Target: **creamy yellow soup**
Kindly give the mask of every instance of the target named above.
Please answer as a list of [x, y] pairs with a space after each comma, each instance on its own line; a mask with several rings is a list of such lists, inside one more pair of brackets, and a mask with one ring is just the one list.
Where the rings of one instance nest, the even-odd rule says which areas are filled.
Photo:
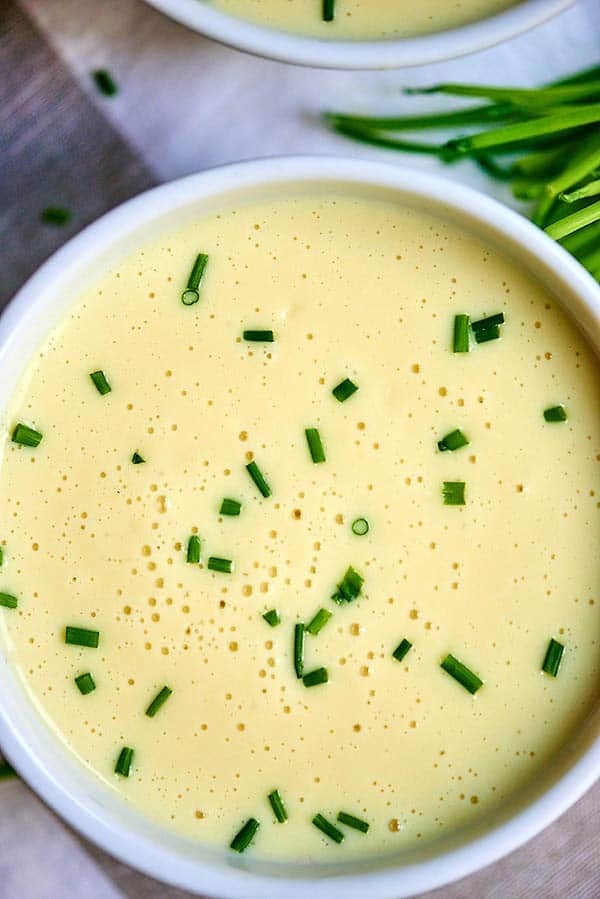
[[212, 5], [225, 12], [267, 27], [321, 38], [354, 39], [385, 39], [410, 37], [452, 29], [487, 18], [517, 4], [519, 0], [422, 0], [416, 3], [409, 0], [333, 0], [333, 19], [325, 21], [323, 0], [241, 0], [213, 0]]
[[[255, 202], [200, 219], [123, 259], [86, 290], [33, 358], [2, 422], [0, 484], [3, 560], [0, 591], [18, 599], [18, 607], [0, 609], [13, 662], [33, 700], [59, 739], [112, 791], [147, 817], [206, 844], [228, 845], [246, 820], [261, 824], [247, 851], [266, 858], [333, 859], [407, 849], [479, 819], [538, 775], [596, 701], [600, 658], [597, 549], [600, 544], [600, 377], [593, 353], [547, 292], [513, 262], [454, 225], [390, 202], [326, 194]], [[470, 352], [453, 353], [454, 316], [465, 313], [474, 321], [502, 312], [497, 338], [478, 343], [470, 329]], [[327, 681], [310, 687], [294, 670], [294, 626], [309, 623], [321, 608], [332, 614], [318, 634], [305, 633], [304, 674], [326, 668]], [[184, 305], [180, 298], [198, 253], [209, 254], [196, 304]], [[440, 666], [449, 653], [484, 683], [474, 694]], [[332, 600], [350, 565], [364, 581], [343, 603]], [[66, 626], [98, 632], [98, 648], [65, 643]], [[541, 671], [551, 638], [565, 647], [557, 676]], [[18, 445], [10, 437], [19, 421], [43, 435], [38, 447]], [[313, 463], [304, 430], [317, 429], [326, 459]], [[345, 836], [339, 846], [311, 822], [318, 812]], [[443, 483], [464, 484], [464, 505], [444, 504]], [[443, 452], [436, 444], [458, 428], [469, 444]], [[255, 461], [272, 494], [264, 497], [245, 467]], [[273, 342], [250, 342], [241, 336], [246, 329], [273, 330]], [[369, 824], [368, 834], [336, 821], [341, 810]], [[267, 797], [277, 788], [288, 822], [278, 823]], [[173, 691], [152, 718], [145, 710], [164, 685]], [[359, 388], [341, 403], [331, 391], [346, 378]], [[546, 422], [543, 410], [563, 406], [567, 421]], [[112, 390], [102, 395], [89, 376], [101, 370]], [[74, 678], [90, 673], [96, 689], [81, 694]], [[223, 498], [241, 503], [239, 515], [220, 514]], [[213, 570], [214, 558], [231, 561], [232, 573]], [[412, 644], [400, 662], [392, 655], [404, 639]], [[262, 615], [274, 609], [281, 622], [271, 627]]]

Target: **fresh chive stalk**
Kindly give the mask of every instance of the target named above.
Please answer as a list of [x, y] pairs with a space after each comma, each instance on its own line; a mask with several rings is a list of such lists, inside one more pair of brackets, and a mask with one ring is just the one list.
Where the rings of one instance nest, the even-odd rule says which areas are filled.
[[154, 717], [159, 710], [172, 694], [172, 689], [165, 685], [160, 690], [151, 701], [145, 712], [146, 716], [150, 717]]
[[369, 823], [350, 814], [342, 811], [340, 811], [337, 816], [337, 821], [344, 825], [359, 831], [364, 834], [368, 833], [369, 827]]
[[129, 777], [133, 761], [134, 751], [132, 748], [125, 746], [121, 750], [117, 759], [114, 770], [116, 774], [118, 774], [123, 777]]
[[519, 88], [451, 83], [439, 84], [424, 88], [405, 88], [403, 92], [409, 95], [422, 94], [442, 94], [465, 97], [482, 98], [499, 102], [508, 102], [512, 105], [533, 105], [552, 106], [589, 98], [596, 98], [600, 93], [600, 81], [593, 81], [584, 83], [558, 87], [536, 88]]
[[259, 822], [253, 817], [247, 821], [234, 837], [230, 844], [231, 849], [239, 853], [243, 853], [248, 847], [254, 838], [260, 826]]
[[304, 658], [305, 636], [305, 628], [303, 623], [296, 623], [294, 629], [294, 667], [296, 675], [298, 679], [302, 678], [304, 674]]
[[268, 799], [276, 818], [279, 823], [285, 823], [288, 818], [287, 812], [277, 789], [268, 794]]
[[192, 564], [197, 564], [200, 562], [201, 550], [201, 542], [198, 535], [191, 535], [188, 540], [186, 558], [186, 562]]
[[333, 388], [332, 393], [333, 395], [340, 403], [345, 401], [356, 392], [358, 391], [358, 387], [350, 378], [346, 378]]
[[250, 342], [274, 342], [275, 338], [273, 330], [260, 329], [256, 330], [249, 329], [243, 331], [243, 340]]
[[469, 352], [469, 316], [465, 314], [457, 314], [454, 318], [453, 343], [453, 353], [460, 353]]
[[326, 22], [330, 22], [334, 20], [335, 14], [335, 0], [323, 0], [322, 11], [322, 19]]
[[557, 221], [547, 226], [544, 230], [551, 237], [557, 240], [565, 237], [576, 231], [600, 220], [600, 201], [597, 201], [569, 215], [565, 216]]
[[471, 670], [452, 655], [448, 654], [441, 662], [441, 668], [445, 671], [473, 695], [483, 686], [483, 681]]
[[182, 304], [188, 306], [193, 305], [199, 301], [199, 291], [200, 283], [203, 277], [209, 258], [207, 254], [199, 253], [196, 258], [188, 279], [185, 289], [182, 291], [181, 298]]
[[357, 598], [360, 594], [364, 583], [364, 578], [351, 566], [349, 566], [341, 582], [337, 585], [337, 589], [331, 597], [336, 603], [340, 605], [346, 602], [351, 602]]
[[276, 609], [272, 609], [262, 614], [262, 618], [268, 623], [270, 627], [275, 627], [280, 624], [281, 619], [279, 613]]
[[446, 505], [465, 505], [465, 482], [450, 482], [444, 481], [442, 488], [443, 503]]
[[450, 432], [437, 443], [438, 449], [441, 451], [455, 451], [469, 444], [469, 441], [465, 434], [459, 429], [455, 429], [454, 431]]
[[82, 628], [75, 626], [66, 626], [65, 631], [65, 643], [71, 645], [76, 645], [91, 648], [97, 648], [99, 644], [99, 631], [90, 629]]
[[112, 388], [106, 377], [105, 373], [101, 370], [90, 373], [90, 377], [97, 390], [101, 395], [105, 395], [111, 392]]
[[115, 96], [118, 92], [118, 87], [113, 77], [109, 71], [105, 69], [98, 69], [92, 72], [92, 77], [97, 88], [100, 93], [107, 97]]
[[233, 564], [232, 560], [218, 557], [213, 557], [209, 557], [207, 565], [208, 569], [217, 572], [231, 574], [233, 569]]
[[600, 180], [593, 180], [578, 189], [568, 192], [561, 192], [557, 197], [564, 202], [571, 204], [577, 201], [600, 195]]
[[257, 463], [253, 461], [246, 465], [246, 469], [263, 497], [267, 498], [271, 495], [272, 491]]
[[397, 660], [398, 662], [402, 662], [405, 657], [411, 648], [413, 644], [407, 639], [403, 638], [392, 654], [393, 658]]
[[564, 645], [552, 638], [551, 637], [542, 665], [542, 671], [553, 677], [557, 676], [561, 663], [565, 648]]
[[96, 689], [96, 685], [91, 673], [87, 672], [75, 677], [75, 683], [81, 694], [86, 695], [92, 692]]
[[333, 841], [339, 844], [344, 840], [344, 834], [324, 817], [320, 812], [313, 817], [312, 822], [314, 826]]
[[71, 217], [70, 211], [66, 207], [50, 206], [41, 211], [41, 219], [44, 223], [59, 226], [67, 224]]
[[305, 687], [313, 687], [327, 683], [329, 679], [327, 669], [323, 667], [320, 667], [302, 676], [302, 680]]
[[325, 453], [319, 431], [317, 428], [308, 428], [304, 430], [309, 450], [313, 463], [321, 463], [326, 461]]
[[25, 446], [34, 448], [38, 446], [43, 438], [43, 435], [38, 431], [22, 423], [18, 423], [13, 430], [11, 438], [13, 442]]
[[567, 421], [567, 413], [565, 408], [562, 404], [556, 406], [550, 407], [544, 410], [543, 415], [546, 422], [554, 423]]
[[306, 627], [305, 630], [311, 635], [316, 636], [328, 622], [332, 616], [332, 613], [328, 610], [321, 607]]
[[146, 460], [136, 451], [132, 454], [131, 460], [132, 464], [136, 465], [145, 463]]
[[223, 498], [220, 509], [220, 514], [226, 516], [239, 516], [241, 509], [241, 502], [233, 499], [227, 498]]
[[18, 604], [18, 600], [16, 596], [6, 593], [2, 592], [0, 595], [0, 606], [6, 608], [13, 609], [17, 608]]
[[356, 519], [352, 522], [351, 529], [353, 534], [357, 536], [365, 536], [369, 531], [370, 527], [369, 523], [367, 519], [361, 517]]

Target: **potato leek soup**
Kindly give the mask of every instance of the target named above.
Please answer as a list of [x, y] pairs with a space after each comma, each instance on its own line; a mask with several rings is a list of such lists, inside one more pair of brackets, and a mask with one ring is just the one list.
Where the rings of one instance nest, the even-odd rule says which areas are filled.
[[141, 814], [192, 838], [265, 857], [307, 859], [400, 851], [477, 820], [531, 780], [568, 739], [596, 701], [599, 666], [597, 548], [600, 542], [600, 380], [595, 355], [549, 294], [507, 258], [455, 226], [397, 203], [328, 193], [261, 200], [200, 219], [125, 258], [83, 293], [31, 361], [4, 418], [0, 494], [2, 525], [1, 611], [11, 658], [35, 703], [67, 748]]
[[314, 37], [338, 39], [382, 39], [403, 38], [444, 31], [481, 20], [514, 6], [518, 0], [424, 0], [418, 3], [407, 0], [326, 0], [228, 0], [213, 0], [213, 5], [222, 11], [267, 27]]

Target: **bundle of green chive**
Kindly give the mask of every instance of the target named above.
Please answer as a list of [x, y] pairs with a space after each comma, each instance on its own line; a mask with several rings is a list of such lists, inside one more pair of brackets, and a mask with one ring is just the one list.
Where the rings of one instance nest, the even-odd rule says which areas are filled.
[[[410, 153], [431, 154], [447, 164], [470, 158], [492, 177], [510, 183], [514, 196], [533, 205], [531, 219], [576, 257], [595, 279], [600, 281], [600, 69], [599, 65], [538, 89], [481, 86], [462, 84], [441, 84], [422, 89], [406, 89], [406, 94], [441, 94], [487, 100], [465, 108], [429, 114], [394, 117], [378, 117], [326, 112], [325, 119], [334, 130], [346, 136], [369, 144]], [[446, 131], [454, 126], [485, 129], [437, 143], [405, 139], [404, 133], [435, 130]]]

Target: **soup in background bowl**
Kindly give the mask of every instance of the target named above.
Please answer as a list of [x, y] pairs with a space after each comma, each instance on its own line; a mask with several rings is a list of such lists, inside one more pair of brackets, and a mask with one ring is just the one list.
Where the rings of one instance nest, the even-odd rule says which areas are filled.
[[528, 837], [581, 792], [597, 773], [598, 602], [595, 572], [600, 513], [595, 486], [600, 455], [597, 287], [563, 251], [510, 211], [446, 181], [366, 163], [304, 159], [233, 166], [154, 190], [111, 214], [69, 244], [35, 276], [2, 320], [4, 332], [0, 504], [2, 512], [2, 745], [27, 780], [77, 827], [132, 863], [183, 886], [226, 896], [307, 888], [329, 895], [405, 895], [463, 874]]

